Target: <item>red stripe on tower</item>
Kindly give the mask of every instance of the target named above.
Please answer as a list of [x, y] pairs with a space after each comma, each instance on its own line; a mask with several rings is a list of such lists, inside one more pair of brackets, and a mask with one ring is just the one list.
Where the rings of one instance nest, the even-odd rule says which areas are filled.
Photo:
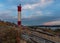
[[18, 11], [22, 12], [21, 11], [21, 3], [18, 7]]
[[21, 21], [18, 21], [18, 25], [21, 25]]
[[21, 3], [18, 7], [18, 26], [22, 25], [21, 24]]

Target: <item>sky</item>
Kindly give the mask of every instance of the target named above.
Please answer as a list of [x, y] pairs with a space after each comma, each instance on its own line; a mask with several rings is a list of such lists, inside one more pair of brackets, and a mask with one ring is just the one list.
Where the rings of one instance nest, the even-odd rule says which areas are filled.
[[60, 25], [60, 0], [0, 0], [0, 19], [6, 21], [17, 23], [17, 14], [18, 16], [17, 7], [20, 3], [22, 7], [21, 17], [22, 23], [22, 25]]

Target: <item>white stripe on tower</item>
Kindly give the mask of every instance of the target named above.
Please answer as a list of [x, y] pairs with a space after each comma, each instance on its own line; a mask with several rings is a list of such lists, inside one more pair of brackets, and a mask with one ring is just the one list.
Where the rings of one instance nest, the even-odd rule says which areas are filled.
[[21, 12], [18, 12], [18, 21], [21, 21]]

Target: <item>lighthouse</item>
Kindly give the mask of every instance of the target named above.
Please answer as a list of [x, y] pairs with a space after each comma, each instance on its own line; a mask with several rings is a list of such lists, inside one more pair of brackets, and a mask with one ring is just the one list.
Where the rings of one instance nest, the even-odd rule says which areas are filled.
[[22, 4], [18, 5], [17, 12], [18, 10], [18, 22], [17, 23], [19, 28], [18, 28], [16, 32], [16, 34], [17, 38], [16, 36], [17, 43], [20, 43], [21, 39], [19, 35], [19, 30], [20, 28], [20, 34], [21, 32], [21, 5]]
[[26, 43], [26, 41], [21, 39], [21, 35], [22, 31], [20, 30], [22, 30], [21, 21], [21, 7], [22, 9], [21, 5], [22, 4], [18, 5], [18, 9], [17, 7], [18, 13], [18, 20], [17, 25], [18, 23], [18, 28], [16, 32], [16, 37], [17, 35], [16, 39], [17, 43]]
[[21, 3], [18, 7], [18, 26], [21, 26]]

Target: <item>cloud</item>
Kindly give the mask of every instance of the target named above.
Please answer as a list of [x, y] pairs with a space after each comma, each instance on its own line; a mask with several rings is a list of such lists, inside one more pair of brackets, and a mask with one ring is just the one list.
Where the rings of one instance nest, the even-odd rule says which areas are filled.
[[14, 16], [12, 16], [12, 14], [13, 12], [9, 10], [4, 10], [6, 11], [0, 11], [0, 19], [4, 21], [7, 21], [16, 23], [17, 22], [17, 18]]
[[40, 11], [38, 11], [35, 13], [39, 16], [43, 16], [42, 12], [43, 13], [44, 12]]
[[23, 9], [35, 9], [37, 7], [41, 7], [42, 8], [48, 6], [48, 5], [53, 3], [55, 1], [51, 0], [41, 0], [37, 3], [31, 4], [27, 4], [23, 6]]
[[28, 15], [22, 14], [22, 18], [29, 18], [29, 19], [38, 17], [39, 16], [43, 16], [45, 14], [41, 14], [44, 12], [40, 11], [35, 11], [35, 13], [33, 13], [27, 16]]
[[22, 7], [24, 9], [33, 9], [37, 6], [39, 5], [37, 4], [27, 4]]
[[41, 0], [40, 4], [41, 2], [41, 7], [46, 6], [53, 3], [55, 1], [51, 0]]
[[17, 6], [15, 5], [14, 6], [10, 6], [12, 7], [10, 8], [9, 9], [17, 11]]
[[36, 25], [60, 25], [60, 17], [50, 16], [35, 16], [37, 17], [28, 18], [24, 18], [22, 19], [22, 23], [24, 24], [33, 25], [31, 24]]
[[2, 15], [5, 14], [3, 15], [7, 14], [11, 14], [13, 12], [9, 10], [5, 10], [7, 11], [0, 11], [0, 15]]
[[5, 11], [0, 11], [0, 19], [6, 19], [4, 20], [9, 19], [13, 16], [11, 16], [12, 12], [12, 11], [7, 10]]
[[54, 16], [52, 15], [53, 13], [48, 11], [48, 12], [39, 11], [35, 11], [35, 12], [27, 16], [28, 15], [22, 14], [22, 18], [31, 18], [29, 19], [39, 17], [43, 16], [42, 17], [48, 16], [49, 17]]
[[18, 0], [6, 0], [9, 2], [13, 2]]
[[44, 25], [60, 25], [60, 20], [58, 21], [53, 21], [44, 23]]
[[14, 1], [12, 0], [6, 0], [9, 1]]
[[36, 15], [41, 16], [52, 16], [53, 13], [49, 11], [38, 11], [37, 10]]
[[0, 7], [3, 7], [5, 5], [1, 4], [0, 3]]

